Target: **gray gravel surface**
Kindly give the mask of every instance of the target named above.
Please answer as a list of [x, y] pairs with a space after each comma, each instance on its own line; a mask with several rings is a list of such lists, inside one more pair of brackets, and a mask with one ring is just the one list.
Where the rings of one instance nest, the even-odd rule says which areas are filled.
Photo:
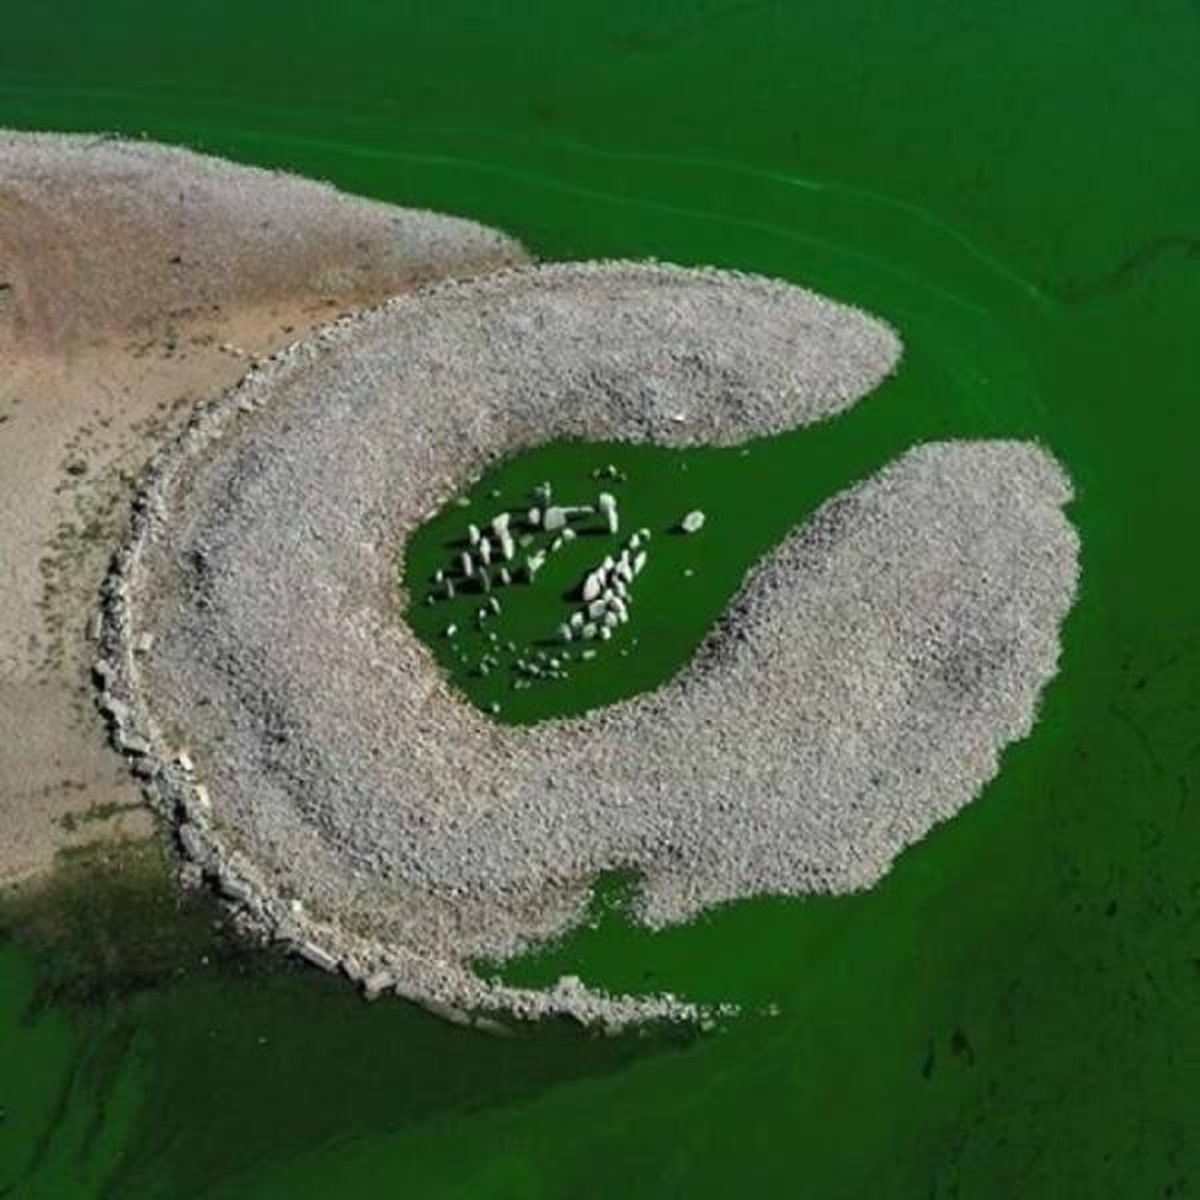
[[[724, 272], [611, 263], [540, 267], [427, 290], [346, 322], [272, 361], [191, 428], [146, 479], [130, 541], [108, 581], [108, 700], [129, 706], [113, 723], [152, 747], [141, 759], [191, 858], [219, 880], [251, 924], [294, 943], [309, 960], [440, 1007], [567, 1013], [613, 1024], [650, 1017], [695, 1017], [701, 1010], [672, 996], [608, 997], [568, 979], [547, 993], [484, 984], [467, 967], [474, 956], [504, 957], [579, 922], [598, 871], [621, 867], [640, 873], [636, 915], [650, 926], [672, 925], [733, 897], [859, 890], [879, 880], [899, 852], [968, 802], [995, 775], [1002, 747], [1030, 732], [1040, 691], [1057, 669], [1059, 628], [1077, 585], [1077, 539], [1062, 510], [1072, 494], [1063, 472], [1043, 449], [1016, 441], [919, 445], [873, 478], [828, 502], [757, 568], [689, 666], [661, 689], [583, 717], [526, 728], [501, 728], [452, 694], [429, 653], [401, 619], [393, 569], [405, 535], [494, 457], [561, 436], [727, 444], [831, 417], [874, 388], [896, 365], [900, 343], [884, 323], [791, 286]], [[131, 648], [148, 632], [154, 648], [135, 658]]]

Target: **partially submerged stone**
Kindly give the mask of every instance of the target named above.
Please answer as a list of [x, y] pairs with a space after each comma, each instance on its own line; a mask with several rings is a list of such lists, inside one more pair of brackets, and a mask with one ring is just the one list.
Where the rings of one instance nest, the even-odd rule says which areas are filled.
[[619, 516], [616, 498], [610, 493], [601, 493], [598, 498], [597, 507], [601, 515], [605, 519], [608, 532], [613, 535], [617, 534], [619, 530]]

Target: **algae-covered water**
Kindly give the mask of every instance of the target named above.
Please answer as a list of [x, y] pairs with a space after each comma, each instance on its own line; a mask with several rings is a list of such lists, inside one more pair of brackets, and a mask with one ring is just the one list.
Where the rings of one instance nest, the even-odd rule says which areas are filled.
[[[1000, 5], [547, 0], [506, 4], [353, 0], [14, 5], [0, 42], [0, 125], [130, 131], [334, 180], [351, 190], [495, 222], [545, 257], [645, 256], [766, 271], [863, 306], [894, 323], [907, 344], [899, 375], [845, 418], [769, 447], [729, 493], [736, 508], [769, 478], [764, 544], [823, 498], [921, 437], [1040, 437], [1073, 473], [1085, 577], [1039, 726], [980, 800], [905, 856], [877, 890], [847, 899], [737, 904], [686, 928], [652, 936], [628, 929], [613, 886], [588, 930], [504, 973], [528, 982], [570, 971], [615, 989], [671, 988], [700, 999], [738, 999], [749, 1012], [713, 1036], [658, 1032], [603, 1040], [554, 1023], [503, 1041], [454, 1028], [401, 1004], [364, 1005], [336, 982], [237, 946], [202, 901], [180, 909], [153, 854], [109, 871], [81, 862], [42, 904], [7, 910], [0, 959], [0, 1196], [61, 1198], [550, 1197], [1138, 1197], [1190, 1195], [1200, 1184], [1200, 621], [1195, 452], [1200, 394], [1200, 12], [1195, 3], [1047, 0]], [[720, 602], [697, 569], [695, 625]]]

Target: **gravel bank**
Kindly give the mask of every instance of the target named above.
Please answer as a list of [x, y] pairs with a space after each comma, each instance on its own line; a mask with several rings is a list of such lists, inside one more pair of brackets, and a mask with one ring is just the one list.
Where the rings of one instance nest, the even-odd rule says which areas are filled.
[[193, 425], [152, 471], [108, 586], [103, 699], [117, 737], [179, 823], [183, 849], [259, 927], [291, 942], [310, 960], [435, 1005], [572, 1015], [617, 1024], [649, 1016], [692, 1017], [697, 1010], [672, 996], [605, 997], [568, 980], [546, 994], [489, 987], [466, 967], [473, 956], [504, 956], [579, 921], [596, 872], [620, 866], [642, 874], [637, 915], [651, 926], [670, 925], [735, 896], [861, 889], [878, 880], [898, 852], [969, 801], [996, 772], [1001, 748], [1030, 731], [1040, 690], [1057, 668], [1057, 630], [1076, 588], [1077, 540], [1062, 512], [1071, 488], [1052, 458], [1035, 446], [1003, 442], [923, 445], [824, 507], [759, 566], [689, 667], [662, 689], [576, 720], [501, 728], [450, 694], [428, 652], [399, 618], [392, 567], [403, 537], [441, 500], [495, 456], [562, 435], [726, 444], [830, 417], [875, 387], [896, 364], [900, 344], [884, 324], [793, 287], [733, 274], [624, 263], [528, 269], [396, 300], [284, 353]]

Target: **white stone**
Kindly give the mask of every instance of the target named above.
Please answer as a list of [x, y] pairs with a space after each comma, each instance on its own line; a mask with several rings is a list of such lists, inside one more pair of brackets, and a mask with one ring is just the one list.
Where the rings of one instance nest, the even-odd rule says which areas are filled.
[[619, 529], [619, 518], [616, 498], [611, 493], [600, 493], [598, 498], [597, 507], [607, 523], [609, 534], [616, 534]]
[[179, 826], [178, 834], [180, 843], [186, 856], [194, 861], [202, 859], [204, 852], [204, 843], [198, 825], [186, 821]]
[[[311, 942], [301, 942], [296, 947], [296, 953], [307, 962], [321, 970], [332, 973], [339, 969], [339, 962], [335, 957], [320, 947]], [[228, 893], [229, 889], [226, 885], [224, 889]]]
[[698, 532], [704, 526], [706, 519], [705, 514], [699, 510], [694, 510], [685, 515], [681, 522], [681, 528], [684, 533], [691, 534]]
[[139, 757], [147, 756], [152, 751], [149, 741], [137, 734], [118, 731], [117, 739], [119, 747], [125, 753]]
[[379, 971], [367, 977], [362, 984], [363, 997], [368, 1001], [373, 1001], [395, 985], [395, 978], [387, 972]]

